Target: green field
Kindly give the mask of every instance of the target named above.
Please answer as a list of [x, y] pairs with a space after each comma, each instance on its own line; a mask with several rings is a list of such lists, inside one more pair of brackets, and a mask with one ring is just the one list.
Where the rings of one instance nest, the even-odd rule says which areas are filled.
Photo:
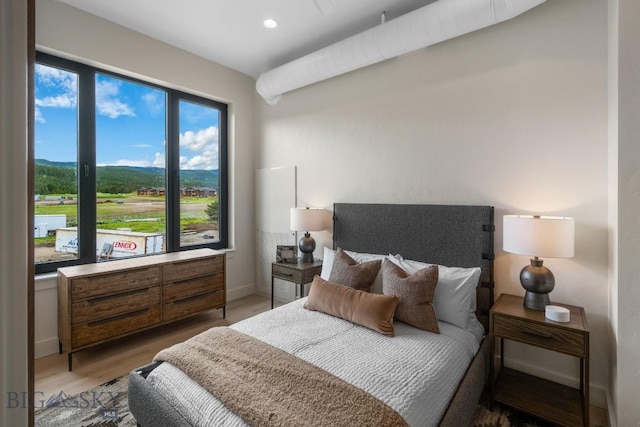
[[[156, 233], [166, 233], [166, 216], [165, 197], [149, 196], [140, 196], [135, 193], [125, 194], [117, 194], [99, 193], [97, 197], [96, 214], [97, 228], [114, 230], [120, 228], [128, 228], [135, 232]], [[213, 224], [205, 211], [208, 204], [215, 201], [217, 197], [196, 198], [192, 197], [181, 197], [181, 214], [180, 227], [181, 231], [198, 230], [203, 227], [217, 228], [217, 224]], [[39, 200], [35, 202], [35, 215], [44, 215], [65, 214], [67, 218], [67, 227], [77, 226], [77, 217], [78, 209], [76, 195], [66, 194], [62, 195], [49, 195], [47, 200]], [[48, 246], [55, 243], [55, 235], [36, 239], [36, 246], [43, 245]], [[52, 200], [53, 198], [62, 200], [63, 202]]]

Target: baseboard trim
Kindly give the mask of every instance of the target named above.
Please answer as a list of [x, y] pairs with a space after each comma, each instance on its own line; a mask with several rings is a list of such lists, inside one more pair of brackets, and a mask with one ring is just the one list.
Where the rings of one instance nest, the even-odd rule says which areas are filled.
[[59, 353], [59, 342], [57, 337], [56, 337], [36, 342], [34, 348], [34, 355], [35, 359], [41, 358], [47, 356]]
[[242, 298], [256, 293], [256, 288], [254, 283], [246, 285], [239, 287], [235, 287], [232, 289], [227, 288], [227, 301], [230, 301]]
[[613, 402], [611, 398], [611, 394], [605, 391], [606, 399], [606, 405], [605, 409], [609, 427], [617, 427], [616, 413], [614, 407], [615, 409]]

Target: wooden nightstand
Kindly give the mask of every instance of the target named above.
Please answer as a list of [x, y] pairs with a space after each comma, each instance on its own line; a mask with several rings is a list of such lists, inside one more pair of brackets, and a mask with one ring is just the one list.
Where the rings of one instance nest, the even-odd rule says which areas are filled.
[[[589, 426], [589, 336], [584, 309], [580, 307], [554, 303], [570, 309], [570, 322], [562, 323], [546, 319], [544, 312], [527, 309], [523, 305], [523, 297], [502, 294], [490, 311], [490, 342], [491, 352], [490, 377], [493, 381], [491, 385], [491, 405], [496, 401], [554, 423], [569, 426]], [[508, 368], [504, 367], [504, 338], [577, 357], [580, 362], [580, 389], [565, 386]], [[497, 377], [494, 373], [495, 351], [495, 338], [501, 338], [501, 359]]]
[[322, 260], [314, 260], [314, 263], [302, 263], [300, 262], [296, 264], [290, 263], [272, 263], [271, 298], [271, 307], [273, 310], [274, 304], [274, 281], [276, 278], [294, 283], [299, 284], [300, 288], [300, 297], [304, 297], [304, 285], [313, 281], [314, 275], [320, 275], [322, 268]]

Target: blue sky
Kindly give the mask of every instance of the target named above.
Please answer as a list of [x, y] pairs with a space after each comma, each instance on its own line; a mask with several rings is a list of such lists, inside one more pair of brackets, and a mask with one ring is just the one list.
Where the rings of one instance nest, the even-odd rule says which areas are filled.
[[[96, 162], [98, 166], [109, 165], [147, 166], [165, 167], [165, 130], [166, 94], [161, 90], [105, 75], [96, 74]], [[73, 73], [37, 64], [35, 86], [36, 96], [35, 157], [52, 161], [77, 161], [77, 130], [78, 100], [77, 76]], [[180, 169], [205, 169], [210, 170], [218, 168], [218, 131], [219, 115], [217, 110], [206, 106], [180, 101]]]

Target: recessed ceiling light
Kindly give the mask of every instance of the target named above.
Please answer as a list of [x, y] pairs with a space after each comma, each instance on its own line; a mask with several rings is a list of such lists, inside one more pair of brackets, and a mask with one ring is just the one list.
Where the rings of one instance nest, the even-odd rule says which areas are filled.
[[273, 19], [269, 18], [264, 20], [263, 25], [267, 28], [272, 29], [277, 27], [278, 26], [278, 22]]

